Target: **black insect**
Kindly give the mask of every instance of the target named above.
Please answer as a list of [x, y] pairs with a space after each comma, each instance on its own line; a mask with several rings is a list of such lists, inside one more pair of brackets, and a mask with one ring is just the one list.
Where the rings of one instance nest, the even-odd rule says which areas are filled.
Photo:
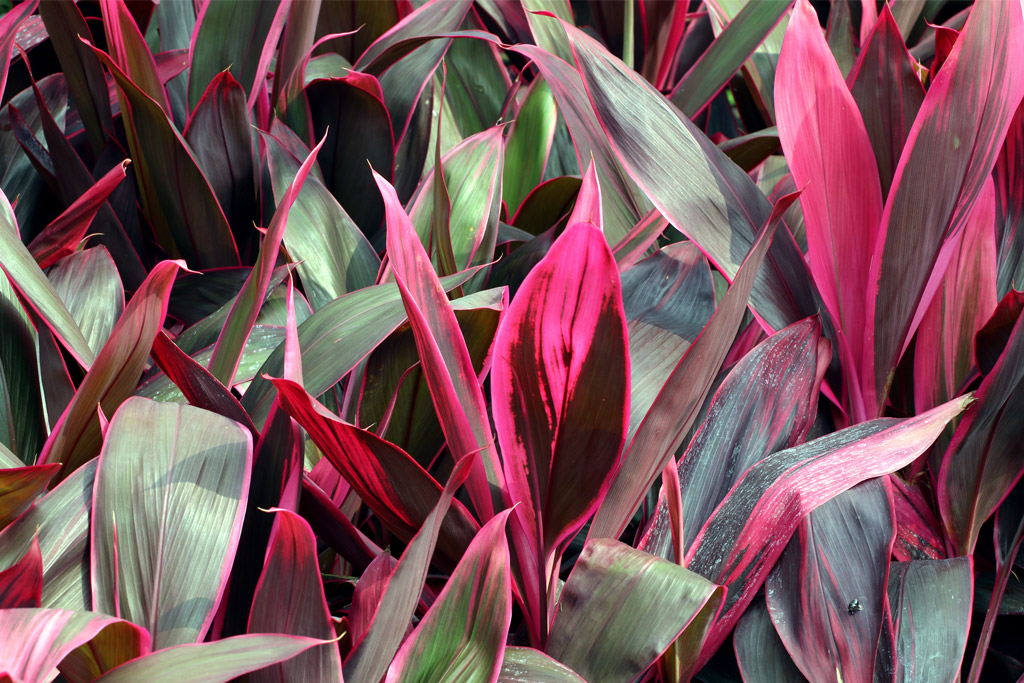
[[854, 599], [849, 602], [847, 609], [849, 615], [853, 615], [857, 612], [861, 611], [863, 608], [858, 599]]

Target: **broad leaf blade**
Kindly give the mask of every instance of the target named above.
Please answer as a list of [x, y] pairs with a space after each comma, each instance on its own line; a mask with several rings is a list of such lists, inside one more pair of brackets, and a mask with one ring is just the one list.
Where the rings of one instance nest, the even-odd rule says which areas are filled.
[[200, 409], [131, 398], [112, 416], [97, 470], [92, 511], [92, 579], [94, 607], [119, 614], [147, 628], [157, 649], [201, 640], [208, 629], [225, 586], [239, 536], [251, 469], [252, 441], [250, 434], [234, 422]]
[[763, 599], [756, 599], [750, 605], [739, 620], [734, 631], [734, 646], [738, 665], [744, 681], [748, 683], [803, 683], [807, 681], [793, 662], [780, 638]]
[[505, 529], [510, 510], [506, 510], [493, 517], [476, 536], [435, 602], [399, 650], [388, 672], [386, 682], [411, 681], [495, 681], [504, 653], [512, 611], [510, 559]]
[[105, 247], [99, 246], [75, 252], [64, 258], [51, 269], [48, 276], [59, 296], [64, 300], [80, 329], [92, 348], [98, 351], [105, 345], [124, 309], [124, 289], [113, 259]]
[[33, 501], [45, 490], [48, 483], [53, 477], [60, 465], [52, 464], [43, 464], [30, 466], [5, 469], [0, 469], [0, 531], [15, 520], [32, 505]]
[[584, 683], [583, 679], [569, 668], [536, 649], [521, 647], [510, 646], [505, 648], [501, 670], [497, 679], [497, 683]]

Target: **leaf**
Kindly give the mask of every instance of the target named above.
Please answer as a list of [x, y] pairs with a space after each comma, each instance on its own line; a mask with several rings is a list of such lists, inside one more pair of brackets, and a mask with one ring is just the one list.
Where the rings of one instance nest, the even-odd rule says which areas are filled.
[[775, 627], [800, 670], [810, 680], [873, 681], [875, 652], [885, 616], [888, 566], [896, 531], [893, 517], [891, 492], [884, 479], [871, 479], [835, 497], [806, 516], [767, 578], [765, 586], [767, 605]]
[[[272, 382], [277, 388], [282, 407], [304, 428], [311, 438], [383, 524], [403, 540], [412, 538], [436, 504], [442, 487], [407, 453], [369, 432], [345, 423], [318, 403], [296, 383], [285, 379], [276, 379]], [[454, 564], [463, 553], [478, 529], [476, 522], [460, 503], [455, 503], [453, 516], [441, 529], [438, 541], [440, 551]]]
[[[317, 563], [316, 540], [308, 524], [292, 511], [278, 509], [274, 511], [275, 518], [268, 545], [266, 560], [256, 591], [249, 623], [250, 632], [273, 632], [331, 640], [334, 634]], [[329, 642], [270, 668], [252, 672], [249, 677], [252, 682], [301, 680], [341, 683], [341, 662], [337, 645]]]
[[475, 135], [495, 125], [499, 120], [507, 94], [512, 86], [507, 70], [502, 61], [498, 46], [485, 41], [468, 38], [460, 38], [452, 41], [446, 54], [446, 62], [449, 78], [444, 95], [451, 108], [451, 113], [463, 138]]
[[0, 445], [6, 446], [3, 451], [16, 461], [5, 466], [15, 467], [34, 462], [45, 438], [46, 431], [42, 386], [52, 386], [41, 380], [46, 364], [37, 365], [39, 356], [37, 349], [38, 339], [44, 338], [43, 349], [47, 337], [52, 338], [48, 331], [35, 326], [5, 274], [0, 274], [0, 364]]
[[423, 525], [407, 546], [392, 574], [368, 632], [345, 661], [344, 677], [351, 681], [378, 681], [384, 676], [401, 643], [420, 598], [431, 557], [444, 519], [456, 491], [465, 481], [478, 454], [474, 453], [457, 462], [436, 505], [424, 521]]
[[105, 344], [124, 309], [124, 289], [112, 257], [105, 247], [99, 246], [71, 253], [50, 269], [48, 276], [58, 294], [64, 301], [91, 348], [98, 350]]
[[1024, 202], [1017, 200], [1024, 185], [1024, 179], [1021, 175], [1019, 159], [1024, 158], [1024, 100], [1014, 114], [993, 171], [996, 193], [996, 220], [998, 263], [998, 290], [1001, 298], [1024, 283], [1024, 208]]
[[195, 683], [222, 683], [258, 669], [287, 660], [311, 648], [324, 645], [325, 641], [305, 637], [269, 634], [252, 634], [223, 639], [215, 642], [181, 645], [154, 652], [129, 662], [97, 679], [97, 683], [132, 683], [142, 680], [152, 683], [180, 683], [183, 679]]
[[940, 680], [953, 680], [958, 676], [967, 642], [967, 635], [971, 611], [973, 559], [969, 556], [943, 560], [892, 563], [888, 582], [888, 592], [895, 637], [894, 670], [896, 680], [909, 683]]
[[[398, 132], [391, 128], [399, 123], [393, 118], [395, 112], [386, 106], [381, 84], [373, 76], [351, 71], [345, 78], [314, 81], [305, 89], [313, 135], [325, 141], [320, 163], [324, 176], [324, 184], [365, 234], [372, 236], [380, 227], [384, 212], [371, 173], [371, 168], [391, 179], [396, 165], [395, 140]], [[351, 135], [354, 130], [360, 131], [360, 135]]]
[[[533, 572], [524, 571], [523, 581], [532, 582], [526, 602], [535, 620], [543, 620], [547, 611], [545, 598], [554, 579], [553, 568], [563, 547], [598, 507], [618, 468], [628, 420], [629, 368], [625, 319], [617, 266], [600, 229], [600, 198], [594, 166], [590, 166], [570, 224], [525, 279], [499, 327], [495, 341], [492, 375], [492, 408], [511, 504], [521, 504], [517, 515], [533, 548], [517, 547], [517, 552], [537, 557]], [[586, 221], [588, 210], [597, 211], [596, 224]]]
[[46, 268], [63, 258], [75, 252], [90, 226], [93, 219], [104, 205], [107, 199], [125, 177], [130, 160], [126, 160], [110, 170], [87, 191], [76, 199], [58, 218], [50, 222], [42, 232], [33, 239], [28, 248], [41, 268]]
[[163, 261], [155, 267], [129, 303], [81, 384], [49, 437], [39, 458], [39, 463], [62, 463], [57, 479], [63, 479], [99, 452], [102, 439], [96, 413], [97, 403], [109, 416], [133, 393], [145, 364], [154, 339], [165, 318], [168, 298], [174, 277], [182, 263], [178, 261]]
[[4, 93], [7, 79], [10, 72], [10, 62], [19, 26], [31, 15], [35, 12], [39, 4], [38, 0], [34, 0], [20, 5], [16, 11], [9, 9], [0, 19], [0, 56], [3, 75], [0, 78], [0, 98]]
[[465, 554], [434, 603], [398, 651], [389, 669], [386, 681], [493, 681], [497, 676], [504, 653], [512, 611], [510, 559], [505, 529], [510, 510], [505, 510], [494, 517], [477, 533]]
[[52, 671], [59, 665], [66, 677], [75, 683], [91, 680], [101, 673], [149, 651], [150, 639], [145, 630], [129, 622], [109, 616], [87, 612], [50, 609], [0, 609], [0, 668], [16, 681], [44, 681], [53, 677]]
[[724, 598], [724, 590], [680, 566], [609, 539], [588, 540], [563, 589], [547, 646], [548, 654], [571, 668], [590, 683], [634, 680], [684, 633], [695, 638], [692, 645], [698, 645], [718, 613]]
[[[460, 143], [443, 158], [444, 180], [451, 202], [450, 222], [452, 247], [457, 270], [493, 261], [496, 242], [500, 204], [504, 146], [502, 127], [493, 127]], [[433, 171], [424, 180], [409, 205], [409, 216], [421, 241], [425, 246], [437, 241], [437, 237], [431, 237], [431, 217], [434, 210], [434, 191], [435, 179]]]
[[[813, 427], [817, 413], [817, 398], [823, 374], [830, 357], [828, 342], [822, 338], [817, 320], [810, 318], [777, 332], [748, 353], [733, 367], [711, 399], [707, 414], [679, 462], [678, 473], [683, 502], [684, 549], [690, 546], [703, 526], [747, 469], [770, 454], [800, 444]], [[675, 561], [668, 525], [669, 509], [663, 496], [639, 547], [647, 552]]]
[[797, 196], [791, 195], [780, 200], [730, 288], [700, 335], [675, 366], [637, 429], [628, 442], [622, 466], [596, 514], [589, 533], [590, 538], [617, 538], [631, 519], [641, 500], [683, 440], [692, 425], [728, 350], [728, 345], [735, 336], [756, 276], [770, 244], [778, 219]]
[[972, 554], [981, 528], [1024, 473], [1019, 454], [1019, 445], [1024, 437], [1024, 426], [1017, 420], [1013, 409], [1024, 396], [1024, 315], [1016, 321], [1004, 352], [976, 391], [978, 404], [961, 420], [943, 457], [938, 476], [937, 497], [940, 516], [948, 540], [959, 555]]
[[500, 672], [497, 679], [497, 683], [583, 683], [583, 679], [577, 674], [567, 667], [538, 650], [526, 647], [507, 646], [505, 650]]
[[38, 539], [34, 538], [24, 557], [8, 568], [0, 572], [0, 610], [20, 608], [39, 608], [43, 583], [43, 566]]
[[995, 199], [993, 185], [987, 181], [966, 222], [938, 291], [921, 320], [914, 356], [914, 409], [919, 413], [957, 395], [974, 368], [974, 337], [994, 313], [997, 303], [996, 247], [993, 226], [995, 218]]
[[269, 63], [264, 64], [263, 46], [270, 45], [269, 51], [277, 45], [287, 14], [289, 2], [266, 2], [255, 6], [243, 0], [205, 4], [197, 19], [190, 48], [190, 68], [188, 86], [188, 107], [194, 110], [208, 86], [221, 72], [228, 70], [248, 95], [247, 108], [252, 109], [254, 94], [259, 88]]
[[47, 485], [58, 469], [58, 465], [48, 464], [39, 464], [30, 466], [0, 469], [0, 530], [4, 529], [30, 507], [35, 499], [45, 490]]
[[152, 223], [160, 244], [173, 256], [181, 255], [192, 266], [201, 270], [238, 264], [238, 253], [226, 219], [213, 191], [183, 137], [177, 131], [161, 106], [135, 85], [107, 54], [93, 47], [95, 54], [111, 73], [117, 83], [126, 133], [145, 212]]
[[64, 304], [19, 237], [13, 210], [6, 197], [0, 193], [0, 266], [11, 282], [35, 312], [39, 314], [76, 360], [87, 370], [94, 362], [95, 356], [88, 343]]
[[229, 312], [223, 329], [214, 347], [208, 368], [211, 374], [226, 386], [232, 386], [245, 343], [254, 325], [272, 279], [274, 268], [286, 226], [290, 209], [296, 199], [323, 142], [322, 140], [310, 153], [301, 166], [275, 212], [253, 268], [242, 287]]
[[544, 171], [552, 146], [558, 116], [558, 112], [551, 88], [542, 76], [538, 76], [530, 85], [513, 123], [506, 143], [501, 196], [513, 214], [530, 192], [542, 181]]
[[159, 105], [164, 112], [171, 114], [165, 91], [152, 54], [143, 37], [138, 25], [126, 6], [125, 0], [101, 0], [100, 4], [107, 47], [109, 53], [114, 62], [139, 90]]
[[927, 449], [949, 421], [958, 415], [973, 399], [968, 397], [958, 399], [906, 420], [881, 419], [859, 424], [768, 456], [746, 471], [699, 533], [687, 551], [686, 564], [691, 570], [727, 587], [728, 593], [722, 614], [713, 626], [699, 660], [701, 666], [722, 643], [750, 601], [804, 515], [863, 480], [889, 473], [907, 465]]
[[[631, 177], [670, 222], [685, 231], [727, 278], [734, 278], [744, 256], [754, 244], [757, 230], [771, 216], [771, 206], [751, 180], [662, 96], [598, 44], [573, 27], [566, 27], [572, 42], [578, 70], [587, 89], [590, 102], [611, 147]], [[753, 310], [772, 328], [776, 330], [816, 312], [814, 287], [806, 273], [801, 255], [788, 234], [783, 233], [769, 252], [766, 271], [757, 279], [751, 295]], [[636, 116], [622, 116], [622, 111], [637, 111]]]
[[676, 86], [669, 98], [688, 118], [694, 118], [722, 89], [783, 17], [790, 6], [790, 2], [755, 2], [746, 3], [690, 68]]
[[744, 681], [750, 683], [803, 683], [807, 681], [793, 662], [781, 640], [763, 599], [754, 599], [737, 623], [734, 633], [734, 646], [738, 665]]
[[244, 89], [232, 76], [229, 70], [217, 74], [209, 84], [188, 118], [183, 135], [195, 157], [198, 166], [209, 183], [225, 216], [232, 227], [238, 242], [244, 244], [248, 241], [256, 200], [258, 177]]
[[877, 238], [882, 211], [881, 188], [871, 143], [852, 95], [820, 30], [817, 15], [807, 0], [797, 0], [778, 62], [776, 108], [779, 137], [796, 186], [804, 188], [801, 198], [806, 229], [809, 269], [827, 307], [839, 328], [839, 352], [845, 370], [842, 402], [854, 424], [879, 415], [882, 409], [872, 391], [861, 395], [859, 384], [864, 367], [862, 339], [866, 323], [865, 294], [868, 290], [870, 261]]
[[95, 459], [84, 465], [63, 481], [0, 533], [0, 567], [10, 567], [27, 552], [33, 543], [38, 543], [42, 555], [43, 569], [42, 607], [87, 611], [91, 606], [88, 543], [94, 477], [97, 463]]
[[[931, 297], [926, 287], [933, 270], [944, 271], [943, 242], [960, 231], [992, 168], [1014, 111], [1024, 94], [1024, 72], [1011, 66], [1024, 61], [1024, 18], [1013, 3], [983, 3], [974, 7], [971, 16], [945, 66], [931, 85], [909, 135], [883, 214], [881, 229], [873, 258], [868, 291], [878, 296], [868, 295], [868, 339], [874, 338], [873, 375], [865, 369], [866, 393], [874, 390], [879, 406], [887, 395], [897, 361], [913, 333], [919, 306]], [[925, 195], [934, 201], [921, 201]]]
[[904, 43], [888, 5], [885, 4], [847, 80], [851, 94], [856, 102], [873, 149], [883, 196], [888, 195], [894, 174], [912, 125], [924, 99], [925, 89], [914, 69], [914, 63]]
[[478, 451], [482, 454], [470, 474], [467, 489], [479, 517], [485, 521], [492, 517], [505, 489], [505, 483], [490, 427], [482, 391], [465, 342], [443, 288], [413, 227], [390, 184], [375, 172], [375, 179], [385, 202], [387, 217], [387, 252], [415, 338], [417, 347], [440, 423], [453, 457], [458, 461]]
[[[305, 291], [315, 312], [342, 295], [374, 284], [380, 265], [380, 259], [356, 224], [322, 182], [311, 173], [306, 179], [289, 213], [289, 218], [283, 239], [290, 256], [294, 260]], [[276, 202], [280, 203], [287, 189], [293, 181], [301, 163], [286, 148], [284, 144], [272, 135], [264, 134], [269, 168]], [[275, 125], [275, 132], [283, 127]]]
[[[346, 294], [319, 310], [299, 327], [299, 341], [302, 352], [304, 386], [313, 396], [319, 396], [333, 386], [407, 319], [397, 285], [393, 283], [384, 283]], [[243, 397], [242, 404], [257, 426], [264, 424], [273, 400], [273, 386], [262, 375], [277, 377], [283, 374], [284, 348], [278, 347], [269, 356]], [[447, 292], [468, 280], [475, 271], [470, 270], [442, 279], [442, 286]], [[453, 302], [456, 307], [462, 303], [471, 305], [470, 296]]]
[[945, 541], [940, 524], [932, 508], [932, 504], [926, 496], [921, 484], [911, 485], [895, 475], [890, 475], [889, 479], [893, 487], [894, 507], [897, 535], [893, 548], [893, 557], [900, 561], [935, 559], [943, 559], [946, 555]]
[[107, 430], [95, 480], [91, 530], [93, 603], [97, 609], [118, 614], [147, 628], [157, 649], [201, 640], [209, 627], [226, 583], [241, 527], [252, 462], [252, 439], [248, 432], [230, 420], [197, 408], [130, 398], [113, 415]]

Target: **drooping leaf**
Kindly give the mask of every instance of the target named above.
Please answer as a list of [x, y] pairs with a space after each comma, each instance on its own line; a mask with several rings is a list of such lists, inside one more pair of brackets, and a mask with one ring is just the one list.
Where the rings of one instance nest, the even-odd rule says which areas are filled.
[[11, 282], [34, 310], [39, 314], [76, 360], [87, 369], [94, 363], [95, 355], [73, 318], [51, 284], [19, 237], [17, 225], [13, 210], [5, 195], [0, 192], [0, 266]]
[[17, 520], [0, 533], [0, 567], [9, 567], [27, 552], [32, 543], [38, 542], [43, 559], [43, 585], [41, 603], [43, 607], [85, 611], [91, 608], [88, 542], [93, 485], [97, 461], [93, 459], [81, 467], [38, 501]]
[[[283, 240], [290, 255], [297, 262], [297, 269], [305, 291], [315, 311], [346, 293], [372, 285], [380, 268], [380, 259], [356, 224], [320, 180], [310, 173], [289, 213], [289, 219]], [[271, 135], [264, 135], [275, 200], [279, 203], [293, 181], [300, 166], [299, 160], [291, 154], [279, 140]]]
[[[268, 545], [266, 561], [256, 590], [248, 630], [255, 633], [272, 632], [331, 640], [334, 634], [317, 564], [316, 540], [308, 524], [294, 512], [279, 509], [274, 512], [275, 518]], [[248, 678], [255, 683], [295, 680], [320, 681], [327, 683], [341, 683], [341, 661], [336, 644], [328, 643], [269, 668], [252, 672]]]
[[850, 91], [859, 108], [875, 157], [883, 198], [887, 196], [905, 143], [924, 98], [925, 91], [890, 10], [885, 3], [847, 81]]
[[691, 570], [727, 587], [729, 591], [722, 614], [713, 627], [700, 657], [701, 665], [720, 646], [753, 596], [804, 515], [835, 496], [866, 479], [883, 475], [907, 465], [927, 449], [949, 421], [958, 415], [973, 399], [961, 398], [907, 420], [881, 419], [860, 424], [768, 456], [747, 471], [701, 530], [687, 551], [686, 564]]
[[157, 649], [200, 641], [209, 627], [222, 594], [238, 541], [251, 470], [252, 439], [248, 431], [230, 420], [197, 408], [130, 398], [113, 414], [107, 429], [95, 479], [91, 531], [91, 561], [93, 604], [96, 609], [118, 614], [147, 628]]
[[[812, 317], [780, 331], [748, 353], [735, 365], [711, 399], [706, 419], [697, 431], [679, 462], [678, 473], [683, 502], [684, 538], [683, 547], [688, 548], [702, 527], [748, 468], [772, 453], [800, 444], [810, 431], [817, 414], [817, 398], [823, 373], [830, 357], [828, 342], [821, 337], [819, 324]], [[668, 523], [669, 511], [666, 500], [660, 499], [656, 511], [639, 548], [674, 561]]]
[[674, 563], [652, 556], [610, 539], [588, 540], [563, 589], [546, 651], [591, 683], [634, 680], [683, 634], [695, 655], [724, 601], [724, 591], [718, 586]]
[[124, 308], [124, 289], [112, 257], [103, 245], [72, 253], [65, 257], [50, 270], [48, 276], [58, 294], [64, 301], [90, 346], [94, 350], [100, 350], [109, 338], [114, 327]]
[[944, 560], [897, 562], [891, 565], [888, 583], [888, 592], [893, 624], [895, 650], [893, 659], [894, 671], [886, 671], [886, 675], [895, 675], [895, 680], [910, 683], [941, 680], [954, 680], [960, 673], [970, 619], [972, 594], [972, 556]]
[[443, 288], [405, 210], [401, 206], [393, 188], [381, 176], [374, 174], [385, 203], [387, 216], [387, 252], [410, 323], [441, 427], [454, 458], [459, 461], [478, 451], [482, 458], [473, 460], [474, 466], [470, 474], [467, 488], [478, 515], [486, 522], [500, 506], [505, 483], [487, 415], [483, 393], [465, 342]]
[[94, 680], [99, 674], [150, 651], [150, 638], [144, 629], [127, 621], [110, 616], [81, 611], [76, 612], [58, 609], [0, 609], [0, 671], [4, 671], [16, 681], [42, 681], [52, 678], [54, 669], [59, 665], [67, 677], [76, 683]]
[[178, 261], [163, 261], [155, 267], [129, 303], [70, 403], [64, 411], [44, 447], [39, 463], [61, 463], [58, 479], [64, 478], [99, 452], [101, 437], [96, 411], [97, 404], [101, 405], [105, 415], [112, 415], [119, 405], [133, 393], [155, 337], [166, 317], [167, 301], [175, 275], [182, 264]]
[[892, 499], [885, 477], [867, 481], [835, 497], [806, 516], [765, 581], [766, 603], [775, 627], [800, 670], [810, 680], [840, 679], [845, 682], [872, 682], [874, 678], [875, 651], [885, 616], [888, 566], [896, 531], [892, 510]]
[[839, 328], [839, 352], [845, 373], [842, 400], [853, 423], [877, 416], [881, 412], [873, 393], [861, 397], [860, 382], [866, 316], [865, 303], [870, 264], [882, 214], [881, 188], [871, 143], [854, 99], [845, 85], [844, 78], [820, 30], [817, 15], [807, 0], [797, 0], [778, 62], [776, 108], [780, 140], [796, 186], [804, 188], [801, 198], [806, 229], [809, 269], [827, 307]]
[[499, 513], [481, 528], [431, 608], [399, 649], [385, 679], [388, 683], [404, 681], [494, 681], [501, 666], [512, 612], [510, 558], [505, 529], [511, 509]]
[[314, 647], [325, 645], [324, 641], [312, 638], [272, 634], [253, 634], [233, 637], [213, 642], [182, 645], [156, 651], [127, 663], [97, 679], [97, 683], [132, 683], [143, 680], [153, 683], [180, 683], [183, 679], [195, 683], [222, 683], [267, 666], [285, 661]]
[[[888, 393], [896, 364], [923, 313], [918, 307], [929, 300], [928, 284], [933, 270], [942, 273], [952, 252], [943, 248], [945, 240], [962, 230], [993, 166], [1012, 117], [1024, 93], [1024, 72], [1014, 66], [1024, 60], [1024, 18], [1014, 3], [982, 3], [974, 6], [967, 24], [950, 57], [930, 87], [907, 140], [882, 217], [882, 226], [872, 261], [868, 292], [867, 339], [873, 339], [873, 346], [866, 347], [865, 358], [873, 357], [873, 371], [865, 367], [865, 394], [874, 391], [879, 407]], [[933, 201], [921, 201], [927, 195]]]
[[38, 539], [34, 537], [28, 550], [23, 557], [8, 568], [0, 572], [0, 610], [20, 608], [40, 608], [43, 583], [43, 564]]
[[[411, 538], [436, 505], [442, 487], [405, 452], [369, 432], [345, 423], [317, 403], [295, 382], [282, 379], [273, 381], [284, 409], [303, 427], [325, 455], [351, 484], [353, 489], [382, 522], [402, 539]], [[455, 502], [451, 518], [442, 526], [437, 543], [441, 552], [454, 564], [465, 550], [478, 528], [472, 517], [459, 502]]]

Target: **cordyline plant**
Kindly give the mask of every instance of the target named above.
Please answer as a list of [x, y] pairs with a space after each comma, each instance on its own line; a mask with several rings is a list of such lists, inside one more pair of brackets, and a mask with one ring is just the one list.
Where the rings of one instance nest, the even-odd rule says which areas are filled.
[[1015, 571], [1024, 528], [1024, 258], [1024, 14], [1020, 0], [944, 2], [693, 0], [689, 2], [528, 0], [30, 1], [0, 16], [0, 269], [0, 681], [389, 681], [827, 681], [883, 683], [1024, 680], [1019, 646], [1024, 590]]

